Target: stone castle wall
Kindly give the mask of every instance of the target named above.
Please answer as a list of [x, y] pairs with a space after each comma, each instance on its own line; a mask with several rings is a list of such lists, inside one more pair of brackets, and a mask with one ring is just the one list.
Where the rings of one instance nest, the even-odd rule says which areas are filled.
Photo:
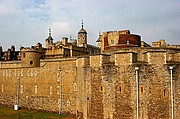
[[[136, 78], [135, 67], [139, 67], [139, 101], [139, 118], [142, 119], [162, 118], [169, 119], [171, 118], [171, 111], [170, 78], [170, 71], [169, 66], [174, 66], [175, 70], [173, 70], [173, 81], [174, 103], [174, 118], [178, 118], [179, 114], [179, 102], [180, 104], [179, 96], [180, 96], [178, 92], [180, 88], [178, 85], [180, 77], [179, 75], [180, 71], [180, 64], [178, 59], [169, 60], [171, 56], [169, 51], [162, 50], [162, 51], [155, 49], [153, 52], [152, 48], [149, 52], [146, 48], [146, 52], [142, 54], [131, 52], [123, 52], [115, 53], [114, 63], [108, 62], [102, 64], [103, 58], [108, 60], [107, 56], [102, 55], [94, 57], [90, 57], [90, 65], [86, 65], [84, 64], [84, 72], [88, 66], [90, 66], [91, 70], [91, 75], [90, 79], [85, 78], [87, 82], [90, 81], [91, 86], [90, 90], [87, 90], [87, 93], [91, 95], [88, 96], [88, 109], [90, 108], [89, 118], [120, 119], [118, 118], [125, 119], [130, 118], [135, 119], [137, 114], [136, 107]], [[180, 54], [176, 51], [172, 54], [177, 57]], [[84, 89], [87, 89], [86, 85]], [[141, 59], [140, 61], [137, 59]]]
[[[60, 96], [60, 82], [59, 84], [60, 77], [62, 80], [63, 92], [62, 94], [63, 110], [67, 111], [68, 109], [70, 112], [70, 108], [75, 114], [75, 108], [76, 106], [75, 101], [76, 95], [76, 91], [74, 91], [74, 83], [76, 83], [76, 61], [73, 59], [65, 60], [59, 60], [48, 62], [50, 61], [44, 61], [44, 66], [40, 67], [28, 67], [24, 68], [20, 67], [14, 68], [15, 67], [9, 68], [4, 68], [0, 69], [1, 79], [0, 77], [1, 91], [1, 104], [9, 105], [13, 105], [16, 104], [18, 77], [20, 80], [20, 105], [26, 107], [35, 109], [39, 109], [51, 111], [58, 111], [60, 100], [59, 102]], [[61, 78], [59, 75], [59, 71], [58, 70], [59, 66], [62, 70], [61, 74]], [[72, 104], [68, 107], [67, 102]], [[6, 101], [9, 100], [9, 102]]]
[[171, 49], [154, 49], [132, 48], [131, 50], [123, 49], [110, 55], [100, 55], [75, 58], [55, 59], [46, 59], [40, 61], [40, 67], [21, 67], [20, 62], [13, 63], [1, 62], [0, 75], [0, 103], [11, 106], [16, 104], [18, 79], [20, 79], [20, 106], [36, 109], [59, 112], [57, 111], [69, 112], [77, 114], [85, 119], [136, 119], [137, 113], [136, 104], [136, 96], [137, 92], [136, 87], [136, 74], [135, 67], [139, 67], [138, 73], [139, 83], [138, 87], [139, 95], [139, 119], [151, 119], [156, 118], [171, 119], [171, 105], [170, 82], [170, 71], [169, 66], [174, 66], [173, 75], [174, 108], [174, 118], [178, 118], [180, 115], [180, 73], [180, 51]]
[[101, 50], [107, 50], [118, 49], [130, 47], [140, 47], [141, 45], [141, 36], [133, 34], [132, 33], [131, 35], [129, 30], [124, 30], [126, 31], [111, 31], [103, 32], [101, 36], [100, 37], [101, 41], [100, 39], [101, 43]]

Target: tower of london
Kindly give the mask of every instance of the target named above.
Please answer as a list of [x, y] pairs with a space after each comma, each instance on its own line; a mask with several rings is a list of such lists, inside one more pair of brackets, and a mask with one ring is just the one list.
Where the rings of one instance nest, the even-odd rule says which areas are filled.
[[32, 109], [51, 111], [59, 113], [71, 113], [82, 119], [164, 119], [178, 119], [180, 116], [180, 50], [179, 46], [161, 45], [157, 46], [158, 42], [155, 42], [153, 46], [149, 45], [142, 40], [140, 35], [132, 34], [131, 35], [130, 30], [114, 31], [106, 31], [99, 35], [96, 46], [88, 44], [87, 33], [82, 22], [82, 26], [77, 34], [78, 40], [74, 39], [68, 39], [67, 37], [63, 37], [61, 41], [55, 41], [52, 36], [51, 29], [49, 29], [49, 34], [45, 42], [45, 47], [40, 43], [30, 47], [21, 47], [19, 52], [11, 51], [16, 53], [16, 59], [9, 60], [5, 60], [5, 53], [0, 46], [0, 53], [1, 57], [0, 66], [0, 104], [10, 106], [16, 105], [18, 103], [20, 107], [25, 107]]

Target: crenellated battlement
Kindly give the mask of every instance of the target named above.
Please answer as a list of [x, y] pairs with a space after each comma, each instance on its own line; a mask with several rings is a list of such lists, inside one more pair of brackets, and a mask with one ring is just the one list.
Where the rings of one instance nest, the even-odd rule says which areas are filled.
[[115, 56], [115, 65], [131, 65], [133, 63], [137, 62], [137, 53], [131, 52], [118, 52], [120, 53], [116, 53]]
[[82, 67], [87, 66], [94, 67], [98, 67], [108, 63], [110, 63], [110, 55], [104, 55], [106, 54], [102, 55], [98, 55], [86, 57], [82, 57], [77, 59], [76, 63], [77, 67]]
[[21, 52], [38, 52], [38, 49], [34, 47], [29, 48], [31, 47], [24, 47], [26, 48], [21, 48]]
[[[29, 108], [46, 110], [51, 111], [58, 111], [59, 107], [59, 90], [62, 85], [61, 92], [63, 96], [63, 101], [69, 104], [67, 109], [67, 104], [60, 105], [64, 110], [62, 111], [70, 111], [75, 114], [78, 110], [85, 117], [96, 119], [96, 114], [102, 114], [97, 118], [106, 119], [111, 115], [114, 118], [122, 118], [126, 117], [130, 118], [134, 118], [134, 114], [131, 113], [136, 110], [136, 105], [133, 103], [136, 102], [136, 72], [138, 71], [139, 85], [139, 102], [142, 107], [139, 107], [140, 115], [149, 118], [154, 118], [158, 115], [162, 115], [168, 118], [170, 107], [169, 103], [170, 99], [169, 93], [170, 93], [169, 85], [170, 77], [170, 71], [169, 66], [174, 66], [173, 77], [174, 90], [179, 90], [180, 76], [179, 77], [180, 67], [180, 52], [178, 49], [156, 48], [132, 48], [122, 49], [118, 51], [91, 56], [83, 56], [74, 58], [70, 58], [44, 59], [40, 60], [40, 54], [36, 49], [30, 48], [24, 48], [22, 51], [22, 61], [4, 61], [0, 62], [0, 72], [1, 76], [0, 85], [2, 90], [1, 99], [4, 104], [14, 105], [14, 98], [7, 99], [4, 94], [13, 95], [17, 93], [17, 80], [20, 76], [21, 84], [21, 97], [20, 102], [21, 105]], [[179, 102], [180, 97], [176, 91], [174, 104], [179, 108], [180, 103]], [[147, 102], [154, 102], [154, 105], [148, 105]], [[149, 111], [148, 115], [140, 110]], [[32, 104], [29, 105], [26, 100], [30, 100]], [[179, 110], [175, 109], [177, 114], [179, 114]], [[165, 106], [165, 111], [161, 108], [163, 106]], [[138, 69], [134, 69], [137, 65]], [[8, 100], [9, 104], [4, 100]], [[155, 112], [153, 109], [157, 108]], [[123, 113], [125, 109], [126, 114]], [[160, 100], [163, 103], [159, 103]], [[88, 107], [89, 111], [86, 110]], [[62, 81], [60, 85], [60, 80]]]
[[21, 51], [21, 55], [22, 53], [21, 58], [22, 67], [39, 67], [40, 65], [40, 59], [41, 55], [39, 51], [37, 51], [39, 50], [33, 47], [31, 48], [22, 48]]

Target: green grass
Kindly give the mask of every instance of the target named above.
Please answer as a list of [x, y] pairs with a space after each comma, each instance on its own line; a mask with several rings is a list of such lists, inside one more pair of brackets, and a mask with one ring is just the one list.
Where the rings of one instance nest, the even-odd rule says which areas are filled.
[[63, 114], [61, 115], [54, 113], [42, 112], [44, 111], [30, 110], [23, 109], [17, 110], [16, 111], [12, 108], [2, 107], [0, 107], [0, 119], [61, 119], [67, 116]]

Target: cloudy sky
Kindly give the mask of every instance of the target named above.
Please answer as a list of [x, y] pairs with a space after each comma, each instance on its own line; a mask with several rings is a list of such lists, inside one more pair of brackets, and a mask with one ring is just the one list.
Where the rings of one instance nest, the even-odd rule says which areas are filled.
[[102, 32], [112, 30], [112, 31], [129, 29], [132, 33], [141, 35], [142, 40], [150, 44], [152, 41], [156, 41], [160, 39], [165, 39], [167, 43], [172, 44], [180, 44], [180, 0], [0, 0], [0, 44], [6, 51], [11, 45], [15, 45], [17, 50], [19, 50], [20, 46], [25, 46], [23, 47], [34, 45], [39, 42], [45, 45], [45, 40], [48, 36], [48, 29], [51, 28], [52, 30], [52, 35], [55, 41], [60, 40], [63, 36], [70, 37], [77, 39], [77, 33], [81, 27], [81, 20], [85, 21], [84, 22], [84, 27], [88, 33], [88, 44], [94, 44], [98, 37], [99, 30]]

